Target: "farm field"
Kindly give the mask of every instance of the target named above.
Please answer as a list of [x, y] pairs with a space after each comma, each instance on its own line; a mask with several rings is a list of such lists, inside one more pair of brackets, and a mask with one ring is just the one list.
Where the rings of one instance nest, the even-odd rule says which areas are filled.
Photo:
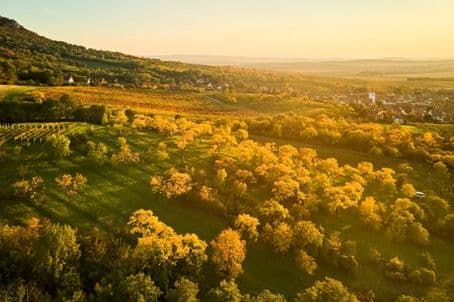
[[218, 99], [216, 93], [210, 92], [180, 92], [145, 89], [126, 89], [103, 87], [87, 87], [83, 86], [75, 87], [68, 86], [64, 87], [23, 87], [4, 85], [0, 87], [0, 99], [11, 100], [29, 95], [58, 99], [63, 95], [68, 94], [77, 99], [84, 105], [101, 104], [117, 109], [129, 108], [142, 112], [165, 114], [176, 114], [192, 116], [208, 116], [216, 117], [229, 116], [242, 118], [264, 114], [272, 114], [278, 112], [296, 111], [307, 112], [314, 114], [333, 107], [331, 105], [314, 102], [302, 101], [295, 98], [288, 98], [270, 101], [241, 102], [237, 104], [228, 103]]

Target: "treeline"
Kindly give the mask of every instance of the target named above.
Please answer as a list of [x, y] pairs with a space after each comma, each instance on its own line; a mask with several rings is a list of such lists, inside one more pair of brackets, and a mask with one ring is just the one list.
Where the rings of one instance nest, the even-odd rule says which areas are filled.
[[[48, 221], [35, 218], [29, 219], [24, 226], [0, 225], [0, 296], [6, 301], [137, 301], [175, 301], [195, 302], [202, 299], [206, 301], [252, 302], [287, 301], [283, 295], [264, 290], [256, 295], [242, 293], [233, 278], [223, 279], [211, 289], [204, 281], [203, 274], [206, 270], [208, 263], [207, 243], [193, 234], [178, 234], [169, 226], [160, 221], [151, 211], [139, 210], [132, 214], [126, 227], [117, 231], [110, 229], [108, 234], [95, 228], [84, 235], [76, 229], [66, 225], [53, 224]], [[210, 260], [220, 272], [229, 273], [232, 268], [228, 263], [232, 254], [245, 255], [244, 242], [239, 239], [239, 233], [228, 228], [211, 242], [212, 250]], [[294, 301], [317, 301], [321, 298], [338, 299], [354, 302], [359, 300], [341, 282], [331, 278], [326, 278], [317, 282], [311, 287], [300, 292]], [[240, 248], [233, 252], [228, 248]]]
[[246, 120], [249, 132], [253, 134], [282, 138], [319, 144], [345, 147], [379, 156], [384, 155], [401, 158], [426, 160], [433, 163], [441, 162], [450, 168], [454, 168], [454, 136], [444, 137], [435, 132], [413, 133], [399, 125], [386, 126], [374, 123], [358, 123], [340, 118], [329, 117], [323, 114], [318, 117], [313, 117], [290, 113], [276, 115], [269, 117], [259, 117]]
[[5, 123], [36, 122], [47, 122], [72, 121], [85, 122], [95, 124], [101, 124], [106, 120], [107, 110], [105, 106], [101, 105], [92, 105], [88, 107], [82, 105], [75, 99], [66, 94], [57, 99], [44, 99], [33, 97], [18, 100], [4, 101], [0, 102], [0, 122]]

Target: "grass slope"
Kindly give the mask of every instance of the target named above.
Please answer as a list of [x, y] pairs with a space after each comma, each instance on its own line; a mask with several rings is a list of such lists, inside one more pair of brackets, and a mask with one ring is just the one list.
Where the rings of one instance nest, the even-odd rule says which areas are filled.
[[[75, 150], [69, 159], [54, 162], [48, 161], [45, 148], [41, 145], [33, 145], [14, 160], [3, 162], [1, 167], [0, 182], [5, 190], [18, 178], [17, 171], [20, 165], [29, 165], [28, 177], [39, 175], [44, 176], [49, 192], [49, 198], [43, 206], [36, 206], [29, 203], [16, 200], [3, 200], [0, 204], [0, 216], [5, 222], [19, 223], [28, 217], [35, 215], [46, 217], [55, 222], [69, 224], [79, 227], [82, 232], [95, 226], [107, 230], [125, 227], [125, 223], [132, 212], [140, 208], [151, 209], [160, 219], [180, 232], [194, 232], [208, 242], [222, 229], [227, 227], [227, 222], [222, 218], [205, 211], [184, 199], [180, 201], [168, 200], [151, 192], [148, 182], [151, 175], [161, 173], [169, 167], [169, 163], [177, 161], [174, 154], [168, 162], [156, 162], [127, 167], [114, 167], [107, 165], [101, 168], [95, 167]], [[454, 265], [449, 256], [454, 254], [454, 244], [435, 239], [427, 249], [408, 244], [396, 244], [384, 239], [382, 235], [364, 229], [354, 218], [344, 217], [336, 219], [321, 216], [314, 221], [321, 224], [327, 232], [341, 230], [343, 238], [357, 241], [361, 266], [360, 273], [354, 277], [341, 273], [324, 263], [320, 263], [320, 268], [314, 276], [303, 276], [296, 268], [292, 258], [275, 256], [269, 248], [261, 243], [250, 243], [244, 267], [245, 272], [238, 280], [241, 289], [248, 292], [257, 292], [265, 288], [282, 293], [291, 298], [299, 291], [309, 286], [316, 280], [328, 275], [339, 279], [354, 290], [371, 289], [382, 299], [387, 300], [401, 292], [416, 293], [423, 289], [410, 285], [396, 284], [386, 279], [368, 262], [367, 252], [369, 247], [377, 246], [386, 257], [399, 256], [411, 265], [417, 265], [420, 253], [427, 250], [435, 257], [441, 274], [448, 276], [454, 271]], [[88, 179], [88, 188], [73, 202], [68, 202], [55, 185], [54, 179], [62, 173], [83, 173]], [[142, 153], [150, 146], [155, 146], [162, 138], [154, 133], [146, 132], [139, 132], [127, 135], [130, 144], [133, 149]], [[202, 143], [189, 148], [185, 161], [186, 165], [206, 168], [206, 156], [208, 147]], [[103, 126], [94, 127], [92, 140], [105, 142], [111, 150], [117, 150], [116, 141], [117, 135]], [[349, 160], [337, 150], [331, 149], [332, 155], [339, 154], [340, 161], [350, 162], [363, 160], [352, 155]], [[208, 270], [203, 286], [214, 286], [216, 279]], [[12, 152], [14, 145], [6, 145], [6, 152]], [[319, 151], [322, 157], [328, 155], [327, 151]]]

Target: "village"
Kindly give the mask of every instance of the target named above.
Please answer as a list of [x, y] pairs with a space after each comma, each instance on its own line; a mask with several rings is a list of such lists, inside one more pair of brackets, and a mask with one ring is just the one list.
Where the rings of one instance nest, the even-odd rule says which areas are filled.
[[339, 94], [334, 94], [332, 98], [335, 102], [351, 106], [365, 118], [379, 122], [389, 122], [403, 124], [412, 122], [450, 123], [454, 121], [454, 99], [452, 94], [439, 92], [440, 91], [416, 93], [379, 93], [373, 92], [355, 92]]

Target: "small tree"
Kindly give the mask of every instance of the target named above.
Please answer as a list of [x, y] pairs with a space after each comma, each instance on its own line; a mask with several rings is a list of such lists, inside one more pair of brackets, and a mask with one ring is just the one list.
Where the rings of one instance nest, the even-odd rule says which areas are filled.
[[101, 166], [107, 161], [107, 155], [108, 149], [106, 145], [102, 143], [100, 143], [96, 144], [92, 142], [88, 142], [88, 146], [89, 150], [87, 156], [87, 158], [91, 161], [96, 165]]
[[234, 222], [234, 224], [235, 228], [239, 230], [241, 234], [245, 235], [249, 237], [249, 239], [256, 241], [258, 238], [259, 234], [257, 229], [260, 224], [259, 220], [256, 218], [247, 214], [242, 214], [238, 215]]
[[302, 249], [297, 252], [295, 259], [297, 266], [304, 272], [310, 275], [314, 273], [317, 268], [317, 264], [314, 258], [306, 253], [307, 252]]
[[404, 183], [401, 188], [401, 192], [404, 197], [412, 198], [416, 196], [416, 191], [412, 184], [408, 183]]
[[48, 139], [49, 145], [50, 143], [51, 150], [56, 158], [61, 158], [69, 156], [71, 152], [70, 149], [70, 144], [71, 142], [69, 138], [63, 135], [58, 134], [54, 134]]
[[157, 302], [159, 297], [161, 294], [159, 287], [157, 287], [152, 279], [148, 276], [142, 273], [138, 273], [140, 274], [131, 275], [127, 277], [121, 284], [120, 289], [123, 302], [124, 301], [130, 301], [153, 302]]
[[60, 177], [57, 177], [55, 180], [57, 184], [65, 193], [68, 197], [70, 201], [81, 191], [87, 182], [87, 178], [81, 174], [77, 173], [74, 176], [69, 174], [65, 174]]
[[238, 302], [242, 301], [242, 294], [234, 280], [233, 280], [228, 281], [224, 280], [220, 282], [219, 286], [211, 290], [209, 293], [210, 300], [216, 302]]
[[139, 154], [130, 150], [130, 146], [127, 143], [126, 139], [123, 137], [119, 137], [118, 139], [118, 143], [120, 147], [119, 153], [112, 155], [112, 162], [115, 164], [134, 164], [139, 162], [140, 160]]
[[243, 272], [242, 263], [246, 256], [246, 243], [243, 239], [242, 241], [239, 233], [229, 228], [230, 229], [223, 230], [210, 244], [213, 250], [211, 260], [216, 267], [218, 272], [220, 275], [229, 279], [234, 279]]
[[359, 213], [359, 217], [362, 223], [371, 227], [376, 230], [378, 230], [382, 227], [383, 221], [383, 215], [385, 212], [385, 206], [382, 202], [377, 202], [374, 197], [366, 197], [360, 204], [358, 208]]
[[166, 301], [173, 302], [197, 302], [200, 300], [196, 297], [199, 291], [198, 285], [186, 278], [182, 277], [174, 283], [174, 288], [168, 291], [166, 295]]
[[349, 291], [340, 281], [327, 277], [322, 281], [316, 281], [313, 286], [298, 294], [294, 302], [357, 302], [359, 301], [355, 295], [349, 292]]
[[292, 229], [286, 222], [282, 222], [275, 226], [271, 226], [270, 224], [266, 224], [263, 230], [263, 236], [266, 242], [267, 242], [272, 246], [274, 251], [279, 254], [283, 254], [289, 250], [292, 245], [294, 241], [294, 234]]
[[170, 169], [167, 173], [166, 177], [156, 176], [151, 177], [150, 182], [153, 192], [158, 192], [165, 195], [169, 199], [183, 195], [191, 191], [194, 185], [191, 177], [189, 174], [181, 172], [175, 169]]
[[44, 200], [46, 196], [46, 189], [43, 178], [38, 176], [34, 176], [31, 180], [24, 180], [18, 181], [13, 184], [14, 195], [20, 198], [30, 199], [32, 202], [40, 202]]

